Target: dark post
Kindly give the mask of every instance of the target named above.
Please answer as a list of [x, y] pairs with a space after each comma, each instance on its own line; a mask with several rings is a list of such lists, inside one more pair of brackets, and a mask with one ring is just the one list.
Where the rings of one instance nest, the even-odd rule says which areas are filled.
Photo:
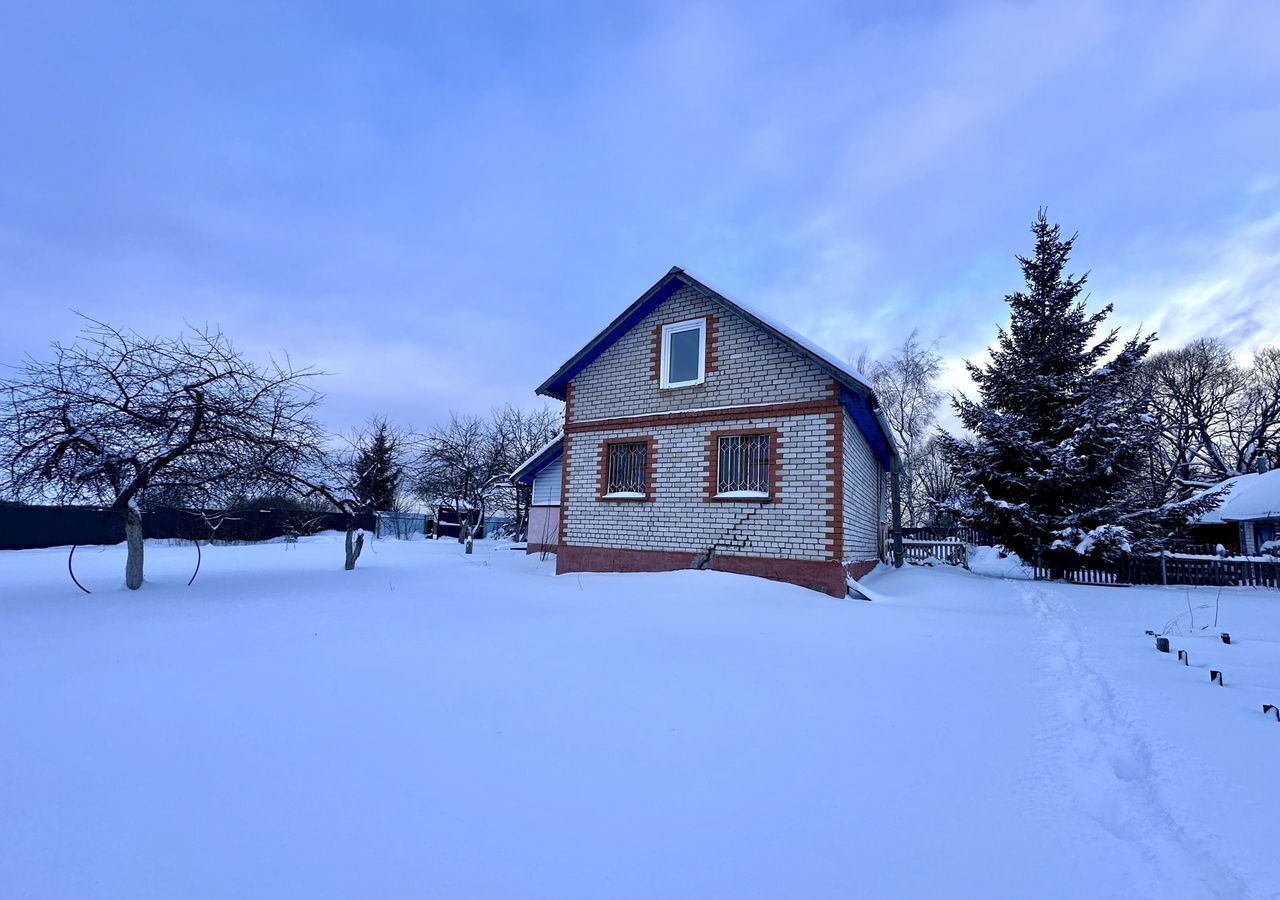
[[904, 552], [901, 518], [900, 479], [900, 465], [896, 457], [891, 464], [891, 527], [893, 539], [893, 564], [896, 569], [904, 565]]

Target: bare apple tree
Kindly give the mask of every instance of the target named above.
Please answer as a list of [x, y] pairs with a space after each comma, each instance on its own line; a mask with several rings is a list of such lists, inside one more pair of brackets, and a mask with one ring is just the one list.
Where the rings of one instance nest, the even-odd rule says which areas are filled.
[[72, 344], [54, 343], [49, 361], [30, 359], [0, 384], [0, 489], [13, 498], [31, 502], [98, 503], [122, 516], [127, 540], [126, 586], [134, 591], [143, 584], [144, 535], [140, 506], [149, 493], [183, 497], [189, 502], [216, 501], [312, 461], [324, 435], [310, 414], [321, 397], [307, 385], [314, 372], [276, 361], [261, 366], [248, 361], [219, 330], [204, 328], [173, 338], [150, 338], [91, 320]]
[[494, 507], [509, 509], [519, 518], [521, 510], [521, 490], [511, 481], [511, 475], [520, 464], [553, 437], [561, 428], [560, 416], [547, 407], [530, 412], [508, 406], [492, 411], [487, 419], [476, 416], [452, 414], [447, 425], [435, 426], [426, 436], [416, 475], [416, 484], [419, 495], [433, 503], [448, 502], [460, 513], [460, 539], [471, 553], [475, 528], [484, 521], [486, 511]]
[[937, 485], [929, 485], [927, 475], [936, 473], [936, 459], [927, 458], [933, 449], [928, 443], [935, 426], [938, 407], [944, 395], [937, 386], [942, 370], [942, 359], [935, 343], [921, 345], [917, 331], [913, 330], [886, 360], [871, 360], [865, 352], [856, 362], [857, 368], [869, 378], [891, 430], [904, 466], [902, 490], [903, 520], [914, 526], [924, 525], [932, 512], [931, 500], [937, 500], [931, 492]]

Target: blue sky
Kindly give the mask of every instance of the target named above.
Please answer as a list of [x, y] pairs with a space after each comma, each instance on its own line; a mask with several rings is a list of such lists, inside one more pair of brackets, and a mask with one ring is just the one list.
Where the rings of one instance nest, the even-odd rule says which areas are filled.
[[1079, 236], [1075, 261], [1091, 272], [1093, 303], [1115, 302], [1118, 324], [1159, 329], [1165, 348], [1200, 334], [1218, 335], [1242, 352], [1280, 339], [1280, 3], [1085, 3], [496, 4], [297, 3], [14, 4], [0, 12], [0, 362], [15, 362], [78, 329], [72, 309], [146, 332], [174, 332], [185, 321], [218, 323], [251, 354], [281, 353], [328, 370], [326, 419], [342, 428], [378, 411], [423, 428], [452, 409], [482, 411], [505, 400], [534, 404], [533, 387], [673, 264], [683, 266], [842, 354], [885, 350], [915, 328], [944, 351], [953, 372], [992, 340], [1038, 205]]

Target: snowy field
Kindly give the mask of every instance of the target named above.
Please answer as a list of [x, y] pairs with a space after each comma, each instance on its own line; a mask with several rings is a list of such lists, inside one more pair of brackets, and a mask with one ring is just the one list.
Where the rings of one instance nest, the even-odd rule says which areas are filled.
[[[455, 542], [372, 543], [354, 573], [343, 573], [337, 537], [299, 543], [207, 548], [200, 576], [191, 588], [192, 546], [148, 546], [148, 585], [136, 595], [122, 590], [123, 548], [79, 550], [76, 572], [96, 593], [85, 597], [68, 582], [64, 550], [0, 552], [0, 898], [646, 898], [1272, 898], [1280, 894], [1280, 724], [1261, 715], [1262, 702], [1280, 703], [1280, 591], [1054, 587], [936, 568], [876, 572], [866, 582], [877, 602], [837, 601], [799, 588], [716, 572], [552, 577], [553, 562], [481, 543], [469, 559]], [[1145, 629], [1161, 630], [1190, 604], [1198, 609], [1168, 626], [1175, 647], [1190, 650], [1190, 667], [1155, 651]], [[1209, 684], [1209, 667], [1225, 671], [1226, 687]]]

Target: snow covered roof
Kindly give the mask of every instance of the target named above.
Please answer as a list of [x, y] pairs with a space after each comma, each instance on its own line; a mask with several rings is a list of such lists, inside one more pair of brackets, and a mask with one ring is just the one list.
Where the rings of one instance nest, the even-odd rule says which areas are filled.
[[776, 320], [710, 286], [708, 282], [684, 270], [680, 270], [685, 276], [699, 286], [715, 295], [716, 299], [729, 304], [745, 317], [817, 361], [839, 376], [842, 382], [859, 385], [869, 392], [873, 391], [871, 383], [847, 362]]
[[1215, 509], [1198, 517], [1197, 524], [1213, 524], [1264, 519], [1280, 519], [1280, 469], [1260, 474], [1256, 473], [1242, 475], [1227, 479], [1204, 492], [1202, 496], [1228, 491], [1226, 499]]
[[682, 287], [690, 287], [739, 316], [751, 322], [815, 364], [832, 376], [842, 387], [842, 401], [886, 469], [898, 453], [891, 433], [878, 410], [878, 402], [867, 379], [833, 353], [820, 347], [791, 329], [716, 290], [679, 267], [674, 267], [536, 389], [539, 394], [564, 400], [568, 383], [663, 302]]
[[563, 452], [563, 434], [560, 434], [537, 451], [517, 468], [512, 474], [512, 481], [531, 483], [533, 479], [540, 471], [560, 457]]

